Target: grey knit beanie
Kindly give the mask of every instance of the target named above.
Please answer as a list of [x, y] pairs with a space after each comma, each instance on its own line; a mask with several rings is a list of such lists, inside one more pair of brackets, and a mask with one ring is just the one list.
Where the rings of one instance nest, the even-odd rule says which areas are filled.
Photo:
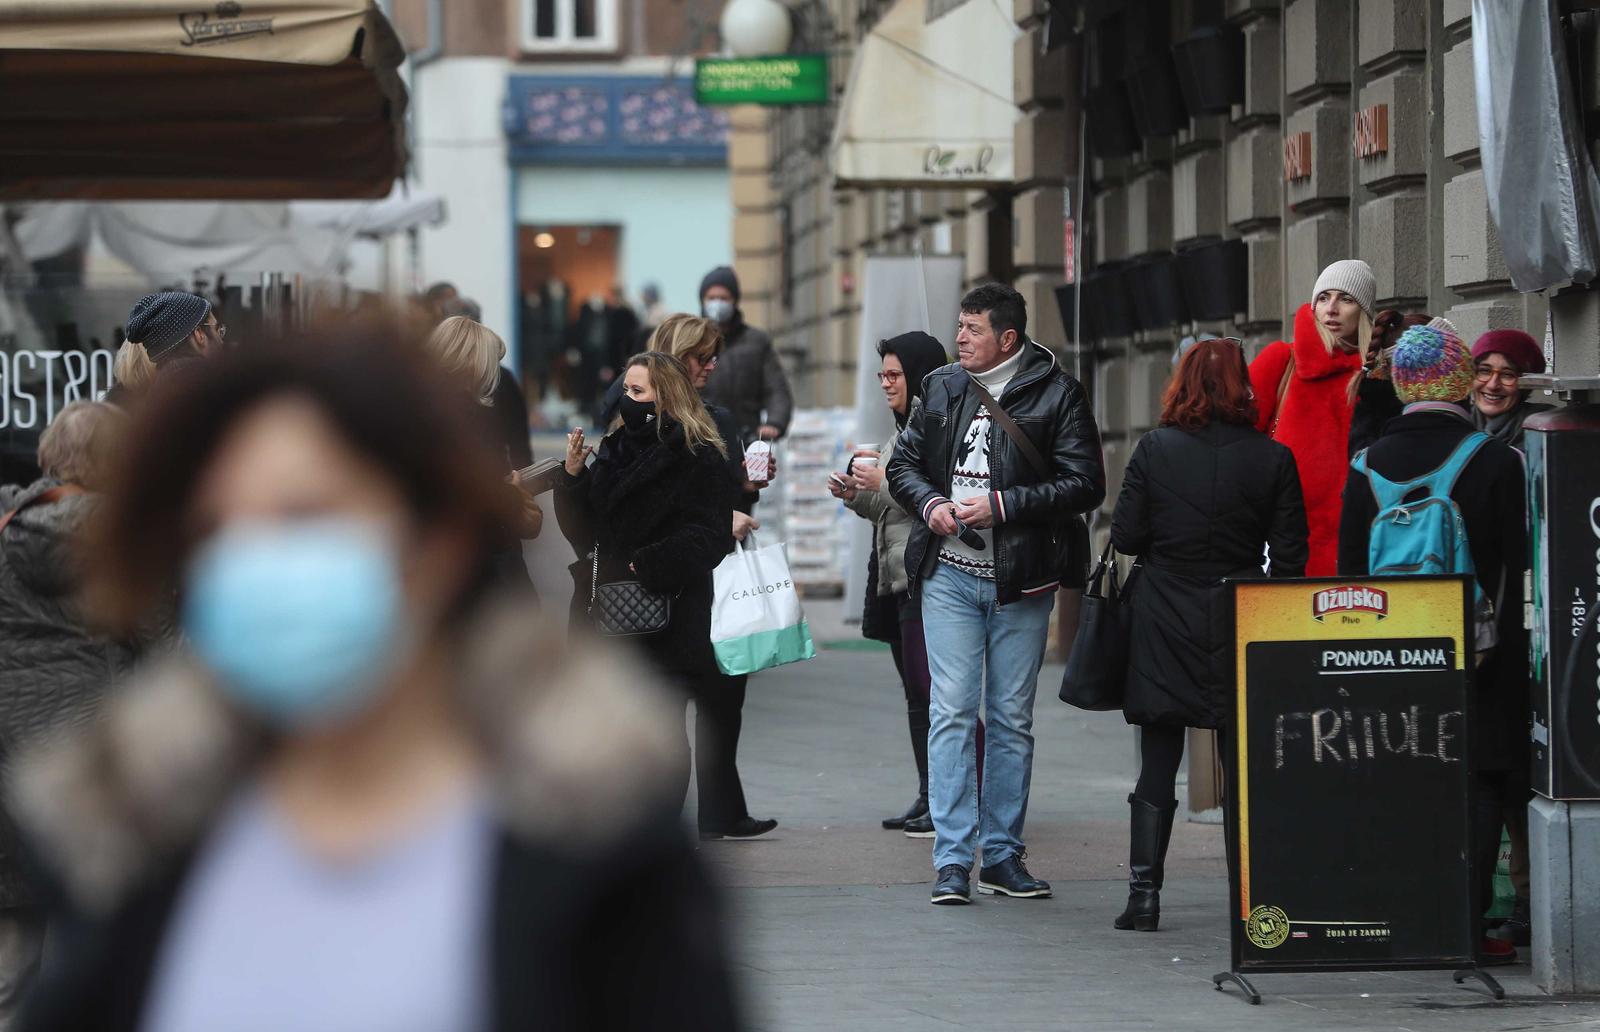
[[165, 353], [188, 337], [206, 319], [211, 307], [207, 300], [197, 295], [184, 292], [165, 291], [141, 297], [130, 312], [125, 329], [127, 339], [144, 345], [151, 358], [158, 359]]
[[1375, 318], [1376, 289], [1375, 277], [1368, 263], [1358, 259], [1335, 261], [1321, 272], [1312, 293], [1312, 302], [1325, 290], [1340, 290], [1355, 299], [1369, 319]]

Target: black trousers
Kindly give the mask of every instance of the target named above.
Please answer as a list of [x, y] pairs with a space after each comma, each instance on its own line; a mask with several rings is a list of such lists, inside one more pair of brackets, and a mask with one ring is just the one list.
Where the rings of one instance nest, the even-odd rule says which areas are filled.
[[698, 826], [701, 831], [723, 831], [749, 814], [736, 761], [748, 675], [731, 676], [717, 673], [698, 679], [693, 696], [696, 705], [694, 761], [698, 796]]
[[1523, 841], [1527, 839], [1527, 806], [1532, 794], [1530, 772], [1524, 768], [1517, 770], [1482, 770], [1474, 772], [1475, 801], [1472, 825], [1474, 877], [1477, 894], [1477, 916], [1484, 913], [1494, 904], [1493, 879], [1499, 856], [1502, 828], [1514, 813], [1520, 821], [1520, 834]]

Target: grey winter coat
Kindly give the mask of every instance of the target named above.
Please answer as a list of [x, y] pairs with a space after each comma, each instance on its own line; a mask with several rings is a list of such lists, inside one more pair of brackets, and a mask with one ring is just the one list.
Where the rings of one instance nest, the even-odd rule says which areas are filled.
[[787, 378], [769, 334], [741, 322], [729, 328], [726, 345], [702, 392], [705, 401], [731, 410], [744, 438], [740, 447], [754, 439], [760, 426], [767, 424], [777, 427], [781, 433], [786, 432], [792, 416], [793, 398]]
[[[70, 541], [98, 502], [94, 495], [80, 494], [23, 509], [0, 534], [0, 762], [8, 762], [18, 749], [70, 726], [88, 723], [108, 686], [132, 663], [133, 651], [124, 645], [89, 633], [77, 603], [79, 583]], [[0, 909], [31, 904], [33, 896], [19, 869], [9, 820], [0, 814]], [[26, 486], [0, 486], [0, 514], [16, 509], [60, 482], [45, 479]]]
[[[912, 519], [899, 506], [890, 495], [886, 476], [879, 490], [871, 492], [860, 492], [845, 504], [851, 511], [873, 523], [875, 528], [876, 595], [881, 597], [903, 593], [909, 589], [909, 577], [905, 564], [905, 551], [912, 528]], [[879, 467], [885, 470], [893, 453], [899, 432], [895, 431], [881, 450]]]

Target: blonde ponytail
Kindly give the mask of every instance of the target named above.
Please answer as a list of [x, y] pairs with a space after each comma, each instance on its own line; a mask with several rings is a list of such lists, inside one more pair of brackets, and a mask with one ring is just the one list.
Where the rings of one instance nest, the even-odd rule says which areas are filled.
[[156, 379], [157, 367], [143, 344], [126, 339], [117, 352], [113, 367], [114, 382], [129, 390], [139, 390], [149, 386]]

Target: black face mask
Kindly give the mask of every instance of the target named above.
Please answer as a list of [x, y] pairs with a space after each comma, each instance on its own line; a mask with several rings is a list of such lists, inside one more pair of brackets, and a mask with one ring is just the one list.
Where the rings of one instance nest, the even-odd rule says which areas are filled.
[[656, 415], [656, 402], [641, 402], [624, 393], [619, 403], [619, 412], [626, 428], [631, 431], [637, 431], [649, 425]]

